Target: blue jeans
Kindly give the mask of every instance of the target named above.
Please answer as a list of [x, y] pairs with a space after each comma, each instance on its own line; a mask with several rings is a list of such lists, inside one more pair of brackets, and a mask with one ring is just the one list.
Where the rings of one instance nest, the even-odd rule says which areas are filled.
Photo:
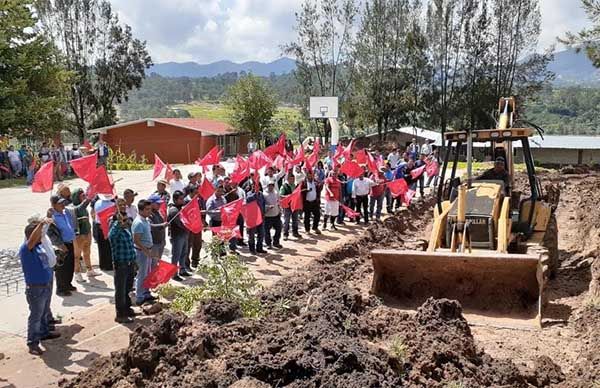
[[149, 290], [143, 287], [143, 284], [146, 278], [150, 271], [152, 262], [151, 258], [147, 257], [141, 250], [136, 250], [136, 261], [138, 268], [136, 280], [136, 303], [140, 304], [151, 295]]
[[[383, 194], [377, 197], [370, 196], [369, 212], [371, 216], [375, 215], [376, 220], [380, 220], [382, 211], [384, 196], [384, 194]], [[376, 210], [375, 212], [375, 204], [377, 205]]]
[[32, 346], [39, 345], [41, 339], [49, 333], [48, 319], [49, 317], [48, 310], [49, 308], [48, 303], [49, 303], [52, 291], [50, 284], [45, 287], [28, 287], [25, 293], [30, 312], [28, 319], [27, 332], [27, 345]]
[[165, 242], [163, 241], [162, 243], [158, 244], [153, 244], [152, 248], [151, 249], [153, 256], [158, 257], [158, 259], [152, 258], [151, 270], [152, 270], [157, 266], [160, 259], [161, 259], [164, 252], [165, 246]]
[[263, 250], [264, 228], [263, 224], [256, 227], [247, 229], [248, 235], [248, 245], [251, 252], [258, 250]]
[[188, 246], [188, 242], [189, 238], [188, 234], [183, 234], [171, 238], [171, 248], [172, 258], [171, 263], [179, 266], [179, 271], [185, 271], [186, 269], [185, 261], [187, 256]]

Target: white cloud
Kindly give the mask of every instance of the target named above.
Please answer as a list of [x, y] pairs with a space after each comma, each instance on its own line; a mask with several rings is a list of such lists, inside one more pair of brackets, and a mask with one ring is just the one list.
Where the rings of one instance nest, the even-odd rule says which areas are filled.
[[[239, 62], [252, 60], [265, 61], [273, 60], [281, 56], [280, 46], [293, 40], [295, 36], [293, 29], [295, 14], [300, 8], [302, 0], [110, 0], [122, 21], [132, 26], [135, 36], [145, 40], [155, 63], [170, 61], [193, 61], [204, 63], [227, 59]], [[548, 47], [556, 42], [556, 37], [564, 35], [566, 31], [577, 31], [587, 25], [587, 19], [580, 5], [580, 0], [540, 0], [542, 16], [542, 32], [539, 42], [539, 49]]]

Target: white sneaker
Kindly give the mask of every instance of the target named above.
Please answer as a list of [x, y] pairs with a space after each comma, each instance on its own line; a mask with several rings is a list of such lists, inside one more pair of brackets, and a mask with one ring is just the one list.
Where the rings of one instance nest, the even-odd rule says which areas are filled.
[[75, 280], [79, 283], [85, 283], [86, 281], [83, 277], [81, 273], [75, 273], [74, 278], [75, 276]]
[[100, 273], [96, 272], [92, 269], [87, 272], [87, 276], [90, 277], [96, 277], [101, 275]]

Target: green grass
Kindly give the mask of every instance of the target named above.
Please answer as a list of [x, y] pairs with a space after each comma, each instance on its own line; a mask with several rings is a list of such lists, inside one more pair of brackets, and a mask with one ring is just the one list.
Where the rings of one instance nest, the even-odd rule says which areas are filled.
[[[474, 162], [472, 167], [474, 172], [477, 171], [484, 171], [494, 167], [494, 162]], [[527, 171], [525, 163], [516, 163], [514, 166], [516, 172], [525, 172]], [[467, 166], [467, 162], [458, 162], [458, 170], [466, 170]], [[551, 171], [542, 167], [536, 166], [535, 168], [536, 172], [547, 171]], [[452, 166], [452, 163], [449, 164], [449, 170]]]
[[[200, 102], [193, 102], [195, 103], [177, 105], [172, 108], [186, 109], [193, 118], [208, 119], [228, 122], [231, 114], [230, 110], [223, 104], [218, 103]], [[283, 120], [294, 122], [301, 120], [301, 115], [299, 110], [295, 108], [282, 106], [278, 108], [278, 110], [274, 118], [276, 121]]]
[[22, 177], [22, 178], [0, 180], [0, 189], [4, 188], [8, 188], [21, 186], [25, 186], [26, 184], [26, 178]]

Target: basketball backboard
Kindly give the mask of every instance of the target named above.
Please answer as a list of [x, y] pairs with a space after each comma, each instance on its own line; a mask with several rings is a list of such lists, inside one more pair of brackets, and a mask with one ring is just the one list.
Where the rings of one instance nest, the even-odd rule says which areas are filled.
[[310, 97], [310, 118], [316, 119], [321, 118], [325, 119], [334, 118], [338, 118], [338, 97]]

